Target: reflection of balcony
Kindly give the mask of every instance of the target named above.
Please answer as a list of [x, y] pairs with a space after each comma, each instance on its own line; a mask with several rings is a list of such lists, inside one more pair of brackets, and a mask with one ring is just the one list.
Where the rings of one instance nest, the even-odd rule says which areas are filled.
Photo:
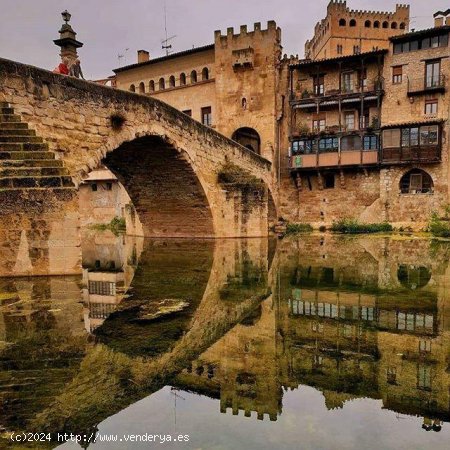
[[381, 152], [381, 164], [399, 164], [416, 163], [420, 162], [425, 163], [433, 163], [441, 161], [441, 145], [430, 145], [428, 146], [419, 146], [395, 148], [383, 148]]
[[424, 94], [432, 93], [445, 92], [446, 80], [444, 74], [440, 74], [435, 76], [430, 77], [408, 78], [408, 87], [407, 91], [409, 96], [419, 95]]
[[383, 94], [383, 87], [381, 82], [375, 82], [371, 83], [368, 83], [363, 86], [349, 84], [351, 85], [344, 85], [340, 88], [332, 89], [327, 89], [322, 93], [305, 91], [301, 93], [297, 93], [291, 101], [292, 107], [302, 109], [315, 108], [318, 106], [337, 106], [340, 102], [344, 104], [349, 104], [357, 102], [361, 100], [361, 96], [365, 101], [373, 100], [377, 100], [378, 96]]

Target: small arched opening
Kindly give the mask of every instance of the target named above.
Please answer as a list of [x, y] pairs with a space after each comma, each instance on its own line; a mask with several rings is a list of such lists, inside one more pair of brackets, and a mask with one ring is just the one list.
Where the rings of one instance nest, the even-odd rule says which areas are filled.
[[237, 142], [243, 146], [256, 153], [260, 154], [260, 137], [257, 131], [252, 128], [247, 127], [243, 127], [236, 130], [232, 135], [232, 139]]
[[154, 92], [155, 90], [155, 83], [152, 79], [149, 83], [149, 90], [150, 92]]
[[135, 85], [133, 84], [131, 85], [130, 86], [129, 91], [131, 92], [135, 92], [136, 90]]
[[420, 169], [412, 169], [403, 175], [400, 181], [400, 192], [403, 194], [416, 194], [433, 193], [434, 189], [434, 184], [432, 179], [430, 175], [426, 172]]
[[180, 76], [180, 85], [182, 86], [186, 85], [186, 75], [185, 73], [181, 73]]
[[145, 86], [144, 82], [140, 82], [139, 87], [139, 93], [143, 94], [144, 92], [145, 94]]
[[172, 76], [170, 76], [169, 81], [169, 87], [173, 88], [174, 86], [175, 88], [175, 78], [172, 74]]
[[401, 24], [400, 22], [399, 28], [403, 30], [406, 28], [406, 25], [403, 21]]
[[364, 25], [366, 28], [370, 28], [371, 26], [371, 22], [370, 20], [366, 20]]
[[190, 78], [190, 80], [192, 84], [197, 82], [197, 73], [194, 69], [191, 73]]
[[395, 21], [391, 23], [391, 29], [397, 29], [398, 26], [397, 21], [396, 23]]
[[349, 26], [352, 27], [356, 27], [356, 21], [355, 19], [351, 19], [349, 23]]
[[202, 74], [202, 81], [205, 81], [209, 79], [209, 71], [207, 67], [205, 67], [204, 69], [203, 67]]
[[380, 28], [380, 22], [378, 21], [374, 21], [373, 26], [375, 28]]
[[346, 20], [342, 18], [339, 20], [339, 26], [344, 27], [346, 26]]
[[164, 78], [160, 78], [159, 81], [159, 90], [164, 90], [165, 88], [165, 82]]
[[398, 265], [397, 277], [401, 285], [402, 285], [408, 289], [413, 290], [421, 288], [427, 285], [431, 278], [431, 273], [429, 269], [423, 266], [418, 266], [406, 264]]
[[382, 28], [388, 28], [389, 26], [388, 22], [386, 21], [385, 20], [382, 24]]

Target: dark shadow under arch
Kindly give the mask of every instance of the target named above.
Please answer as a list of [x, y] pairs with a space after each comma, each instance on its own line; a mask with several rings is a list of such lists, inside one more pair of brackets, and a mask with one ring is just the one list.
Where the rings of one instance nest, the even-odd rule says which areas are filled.
[[106, 156], [102, 162], [115, 174], [130, 196], [144, 229], [144, 235], [150, 237], [214, 237], [214, 232], [212, 215], [208, 200], [196, 174], [184, 155], [157, 136], [146, 136], [123, 144], [118, 148]]
[[260, 148], [261, 142], [260, 137], [257, 131], [252, 128], [247, 127], [243, 127], [236, 130], [233, 134], [231, 138], [243, 146], [256, 153], [260, 154], [261, 150]]

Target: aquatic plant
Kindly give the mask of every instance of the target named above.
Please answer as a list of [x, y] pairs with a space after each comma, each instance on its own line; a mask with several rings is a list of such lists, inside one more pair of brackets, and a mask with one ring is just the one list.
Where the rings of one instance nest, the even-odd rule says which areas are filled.
[[330, 228], [332, 232], [350, 234], [378, 233], [381, 232], [392, 232], [393, 230], [392, 225], [386, 222], [378, 223], [360, 223], [354, 219], [340, 219], [339, 221], [333, 222]]

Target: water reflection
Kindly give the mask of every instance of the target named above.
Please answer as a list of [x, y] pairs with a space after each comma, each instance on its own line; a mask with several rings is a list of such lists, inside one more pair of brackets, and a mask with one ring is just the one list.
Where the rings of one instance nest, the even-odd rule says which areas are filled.
[[[146, 409], [163, 411], [172, 404], [175, 392], [189, 403], [191, 410], [197, 410], [207, 397], [215, 401], [216, 417], [212, 411], [201, 419], [219, 435], [198, 433], [187, 448], [212, 447], [220, 441], [223, 448], [232, 448], [233, 437], [222, 427], [228, 416], [253, 417], [269, 424], [256, 431], [241, 417], [234, 417], [233, 428], [240, 436], [242, 448], [252, 448], [251, 441], [267, 435], [267, 442], [258, 444], [259, 448], [291, 448], [298, 430], [292, 424], [327, 419], [330, 427], [341, 426], [349, 413], [353, 421], [364, 415], [369, 419], [363, 433], [371, 436], [370, 420], [385, 424], [386, 414], [411, 418], [414, 422], [399, 421], [396, 428], [381, 427], [387, 437], [420, 444], [428, 436], [436, 436], [432, 447], [443, 448], [449, 435], [447, 424], [450, 420], [450, 349], [449, 246], [416, 239], [342, 238], [331, 236], [309, 236], [277, 242], [261, 240], [192, 241], [151, 241], [90, 231], [83, 238], [83, 278], [4, 279], [0, 283], [1, 300], [0, 329], [0, 395], [3, 411], [0, 426], [9, 431], [22, 429], [83, 432], [107, 429], [110, 422], [115, 430], [131, 430], [135, 408], [142, 408], [140, 400], [146, 398]], [[305, 448], [353, 446], [347, 442], [328, 441], [322, 433], [306, 431]], [[368, 403], [360, 414], [352, 410], [360, 399], [373, 399], [382, 403], [383, 419]], [[186, 411], [183, 419], [186, 432], [193, 434], [199, 417]], [[305, 387], [313, 388], [322, 397], [307, 395], [309, 403], [292, 405], [297, 395], [306, 395]], [[335, 415], [324, 418], [320, 404]], [[170, 428], [171, 417], [157, 425]], [[230, 438], [227, 444], [219, 436], [221, 432]], [[238, 427], [248, 427], [244, 438]], [[365, 447], [377, 448], [376, 439]], [[166, 396], [164, 386], [174, 387]]]

